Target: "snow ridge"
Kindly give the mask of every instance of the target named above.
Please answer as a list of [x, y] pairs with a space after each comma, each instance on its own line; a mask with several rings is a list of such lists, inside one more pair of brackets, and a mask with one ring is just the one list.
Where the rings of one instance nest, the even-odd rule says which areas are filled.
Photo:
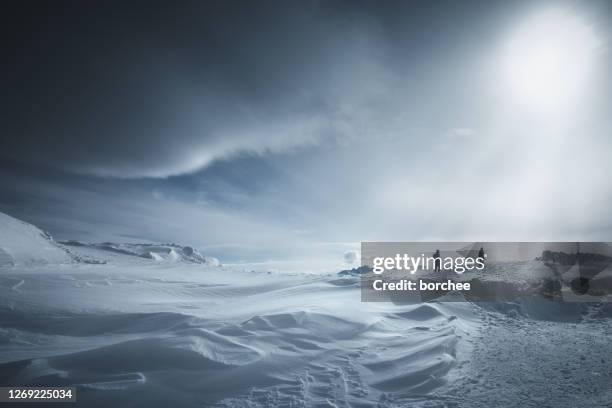
[[27, 266], [47, 264], [70, 263], [73, 259], [67, 251], [63, 247], [53, 240], [51, 235], [28, 223], [21, 221], [6, 214], [0, 212], [0, 266]]
[[220, 266], [219, 260], [213, 257], [205, 256], [193, 247], [174, 244], [120, 243], [105, 242], [101, 243], [85, 243], [78, 241], [55, 241], [50, 234], [33, 225], [0, 212], [0, 267], [12, 267], [35, 266], [50, 264], [83, 263], [94, 264], [104, 264], [120, 255], [143, 260], [205, 264], [209, 266]]

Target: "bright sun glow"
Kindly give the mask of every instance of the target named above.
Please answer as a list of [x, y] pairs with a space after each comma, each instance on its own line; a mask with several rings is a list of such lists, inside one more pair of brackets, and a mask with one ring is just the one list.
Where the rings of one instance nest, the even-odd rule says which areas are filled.
[[561, 108], [570, 106], [582, 90], [592, 71], [600, 42], [592, 26], [576, 15], [566, 11], [554, 9], [536, 13], [522, 22], [510, 36], [504, 48], [502, 63], [504, 78], [516, 103], [533, 110], [552, 112], [558, 112]]

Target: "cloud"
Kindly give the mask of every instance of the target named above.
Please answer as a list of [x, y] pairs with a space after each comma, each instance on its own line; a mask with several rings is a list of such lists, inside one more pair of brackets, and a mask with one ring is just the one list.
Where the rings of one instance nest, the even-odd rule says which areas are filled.
[[355, 251], [349, 251], [344, 253], [344, 262], [348, 264], [354, 264], [359, 258], [359, 256], [357, 252]]
[[109, 179], [102, 182], [93, 182], [91, 177], [73, 176], [66, 173], [61, 180], [56, 173], [52, 177], [34, 172], [33, 174], [0, 172], [0, 186], [5, 193], [0, 199], [0, 211], [32, 223], [50, 232], [57, 240], [74, 239], [90, 242], [174, 242], [197, 247], [207, 254], [227, 260], [263, 260], [270, 257], [312, 256], [313, 243], [295, 234], [282, 223], [258, 219], [237, 209], [228, 208], [212, 203], [193, 202], [165, 193], [160, 189], [149, 190], [137, 180], [121, 180]]
[[453, 128], [447, 133], [447, 137], [454, 140], [461, 139], [470, 139], [475, 137], [479, 134], [473, 129], [469, 128]]
[[[419, 6], [412, 2], [356, 3], [330, 2], [264, 2], [235, 5], [228, 2], [185, 2], [169, 7], [140, 9], [135, 2], [118, 12], [88, 3], [81, 11], [48, 9], [37, 18], [27, 9], [5, 37], [22, 41], [3, 78], [2, 109], [4, 130], [0, 153], [0, 179], [5, 162], [27, 162], [39, 171], [21, 182], [7, 171], [0, 205], [67, 237], [92, 233], [172, 239], [194, 245], [236, 248], [235, 254], [262, 256], [264, 247], [286, 255], [305, 242], [357, 242], [361, 240], [450, 240], [575, 239], [581, 230], [593, 240], [609, 235], [610, 226], [603, 222], [611, 193], [606, 180], [610, 153], [607, 82], [602, 82], [600, 95], [571, 115], [572, 126], [542, 126], [512, 107], [512, 101], [498, 92], [499, 78], [489, 75], [490, 56], [507, 15], [496, 2], [488, 12], [491, 18], [472, 18], [487, 10], [456, 6]], [[58, 175], [48, 170], [59, 167], [82, 175]], [[332, 254], [337, 263], [350, 247], [343, 247]], [[44, 188], [34, 181], [44, 176], [49, 184]]]
[[7, 139], [0, 154], [13, 160], [59, 167], [81, 173], [125, 178], [142, 177], [164, 177], [193, 172], [215, 161], [244, 153], [261, 154], [286, 151], [345, 138], [352, 134], [351, 123], [372, 92], [380, 92], [379, 80], [382, 75], [376, 27], [361, 15], [346, 20], [341, 12], [318, 4], [276, 2], [236, 6], [223, 3], [184, 2], [178, 7], [153, 9], [145, 14], [137, 5], [122, 11], [105, 8], [103, 4], [78, 7], [65, 15], [50, 11], [48, 25], [54, 30], [44, 31], [26, 26], [14, 29], [27, 31], [28, 44], [24, 44], [4, 78], [7, 86], [2, 101]]

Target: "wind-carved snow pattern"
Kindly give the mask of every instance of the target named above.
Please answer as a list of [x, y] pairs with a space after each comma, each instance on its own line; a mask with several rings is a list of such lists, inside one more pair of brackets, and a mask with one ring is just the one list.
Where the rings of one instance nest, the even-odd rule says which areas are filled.
[[[216, 407], [357, 407], [463, 407], [544, 406], [552, 400], [555, 407], [609, 406], [612, 345], [608, 339], [612, 333], [610, 304], [565, 303], [498, 303], [445, 302], [445, 297], [419, 304], [361, 303], [358, 276], [269, 273], [247, 267], [188, 261], [199, 257], [174, 245], [122, 244], [68, 244], [72, 257], [98, 259], [99, 263], [73, 262], [70, 256], [58, 258], [59, 262], [5, 264], [0, 271], [0, 385], [77, 386], [77, 406]], [[21, 223], [23, 237], [20, 254], [46, 253], [38, 245], [56, 245], [27, 224]], [[146, 256], [148, 252], [160, 255], [161, 262]]]

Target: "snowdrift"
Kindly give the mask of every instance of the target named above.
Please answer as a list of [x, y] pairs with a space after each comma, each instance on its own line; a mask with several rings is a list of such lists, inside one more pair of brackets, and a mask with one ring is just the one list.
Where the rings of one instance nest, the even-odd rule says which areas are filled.
[[0, 268], [0, 385], [77, 386], [79, 407], [125, 406], [247, 407], [288, 406], [395, 406], [413, 402], [413, 395], [423, 395], [446, 385], [451, 371], [462, 361], [467, 345], [459, 339], [478, 328], [472, 321], [472, 306], [466, 303], [399, 306], [361, 303], [358, 285], [339, 285], [335, 275], [274, 274], [188, 262], [155, 262], [141, 255], [160, 246], [114, 245], [103, 248], [87, 244], [68, 246], [79, 256], [107, 256], [110, 261], [99, 266], [77, 261], [63, 268]]

